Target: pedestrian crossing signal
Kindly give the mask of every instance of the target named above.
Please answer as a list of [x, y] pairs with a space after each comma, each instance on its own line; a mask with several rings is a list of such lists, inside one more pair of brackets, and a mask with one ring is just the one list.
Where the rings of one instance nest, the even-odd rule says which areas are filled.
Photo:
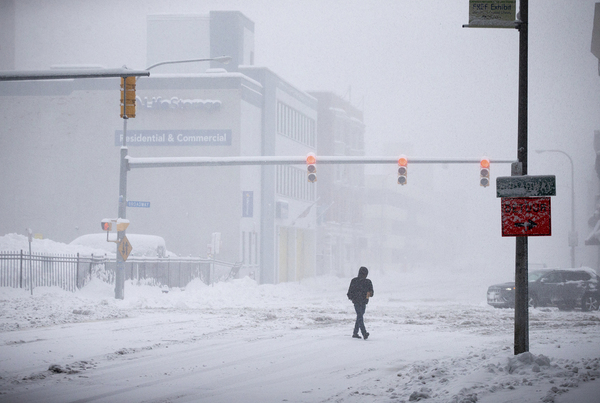
[[103, 220], [101, 223], [102, 230], [105, 231], [111, 231], [112, 229], [112, 225], [111, 221], [107, 220]]

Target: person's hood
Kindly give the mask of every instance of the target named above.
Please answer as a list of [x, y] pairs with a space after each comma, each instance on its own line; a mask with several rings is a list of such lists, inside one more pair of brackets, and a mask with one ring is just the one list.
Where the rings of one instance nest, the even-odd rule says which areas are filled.
[[361, 278], [366, 278], [368, 274], [368, 269], [365, 267], [360, 267], [358, 274], [358, 277]]

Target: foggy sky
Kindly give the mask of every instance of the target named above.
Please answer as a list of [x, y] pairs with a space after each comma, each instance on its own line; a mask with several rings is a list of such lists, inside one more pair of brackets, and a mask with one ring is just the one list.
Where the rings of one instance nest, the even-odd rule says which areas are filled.
[[[239, 10], [255, 23], [255, 65], [265, 66], [302, 90], [331, 90], [365, 111], [367, 155], [404, 154], [421, 157], [516, 159], [517, 133], [518, 31], [509, 29], [462, 29], [468, 21], [468, 0], [385, 1], [381, 0], [233, 1], [65, 1], [17, 0], [18, 27], [15, 60], [18, 69], [45, 69], [54, 64], [93, 64], [140, 69], [146, 67], [146, 15], [151, 14], [206, 14], [212, 10]], [[574, 157], [577, 195], [578, 265], [595, 263], [596, 248], [583, 246], [598, 184], [594, 171], [593, 132], [600, 129], [600, 82], [597, 59], [590, 53], [594, 0], [531, 0], [529, 6], [529, 175], [557, 174], [557, 196], [553, 198], [553, 236], [530, 241], [530, 262], [544, 262], [551, 266], [569, 266], [567, 235], [570, 228], [570, 166], [566, 157], [556, 154], [535, 154], [534, 149], [561, 149]], [[488, 238], [482, 256], [500, 253], [504, 263], [514, 262], [514, 241], [500, 238], [500, 209], [493, 185], [485, 190], [478, 186], [477, 166], [457, 167], [409, 166], [409, 184], [400, 191], [431, 195], [432, 204], [458, 226], [457, 237], [462, 237], [465, 256], [471, 242]], [[435, 190], [419, 186], [419, 178], [434, 175]], [[509, 175], [509, 166], [492, 166], [492, 177]], [[387, 143], [401, 143], [411, 150], [383, 148]], [[368, 169], [387, 174], [384, 167]]]

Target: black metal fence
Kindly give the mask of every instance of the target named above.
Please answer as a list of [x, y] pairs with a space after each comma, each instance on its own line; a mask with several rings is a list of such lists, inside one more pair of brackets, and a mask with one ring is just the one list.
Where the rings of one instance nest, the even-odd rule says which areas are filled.
[[[200, 278], [204, 283], [209, 284], [234, 278], [236, 278], [241, 266], [241, 262], [233, 263], [216, 260], [201, 258], [159, 258], [129, 257], [124, 264], [125, 278], [155, 285], [174, 287], [184, 287], [193, 279]], [[114, 275], [116, 268], [116, 260], [111, 260], [106, 263], [106, 271]], [[112, 278], [111, 283], [115, 281]]]
[[[116, 259], [105, 256], [58, 255], [35, 253], [29, 254], [22, 250], [15, 252], [0, 252], [0, 287], [7, 287], [31, 289], [43, 286], [57, 286], [69, 291], [74, 291], [84, 286], [93, 277], [99, 278], [106, 282], [114, 284], [116, 267]], [[152, 285], [184, 288], [192, 279], [199, 278], [207, 284], [226, 280], [237, 277], [241, 264], [201, 258], [156, 258], [130, 257], [124, 264], [125, 279]]]

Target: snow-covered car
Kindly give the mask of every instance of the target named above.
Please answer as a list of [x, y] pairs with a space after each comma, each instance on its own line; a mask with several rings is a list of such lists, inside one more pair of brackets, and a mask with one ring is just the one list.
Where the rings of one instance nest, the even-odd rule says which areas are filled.
[[[600, 290], [598, 283], [599, 276], [592, 268], [583, 267], [574, 269], [551, 269], [533, 270], [528, 273], [528, 282], [529, 306], [533, 307], [544, 306], [555, 306], [563, 310], [568, 310], [579, 307], [584, 311], [599, 310]], [[497, 308], [514, 308], [515, 294], [515, 282], [508, 282], [501, 284], [493, 285], [488, 288], [487, 295], [488, 304]]]
[[[132, 246], [131, 256], [159, 257], [161, 258], [174, 255], [167, 251], [165, 241], [162, 237], [154, 235], [136, 234], [127, 233], [127, 238]], [[113, 242], [107, 242], [107, 237], [106, 233], [99, 233], [95, 234], [89, 234], [81, 236], [72, 241], [69, 245], [78, 245], [103, 250], [109, 254], [116, 254], [116, 244]], [[115, 235], [111, 234], [112, 239]]]

